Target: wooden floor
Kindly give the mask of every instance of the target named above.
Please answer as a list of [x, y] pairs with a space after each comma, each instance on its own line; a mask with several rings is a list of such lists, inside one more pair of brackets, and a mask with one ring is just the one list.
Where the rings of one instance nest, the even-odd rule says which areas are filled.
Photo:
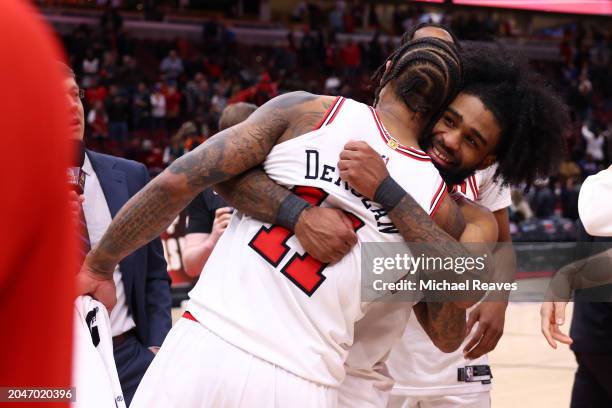
[[[496, 349], [489, 355], [494, 377], [492, 399], [492, 408], [560, 408], [569, 407], [571, 392], [576, 365], [573, 354], [566, 345], [559, 345], [557, 351], [551, 348], [540, 333], [539, 303], [510, 303], [507, 310], [505, 332]], [[572, 308], [570, 303], [566, 321], [570, 321]], [[569, 322], [564, 329], [569, 329]]]

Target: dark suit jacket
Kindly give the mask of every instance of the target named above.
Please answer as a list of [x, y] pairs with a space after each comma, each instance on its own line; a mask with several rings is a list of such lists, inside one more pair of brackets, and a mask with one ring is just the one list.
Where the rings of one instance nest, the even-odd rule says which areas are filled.
[[[576, 290], [570, 335], [574, 341], [570, 347], [573, 351], [580, 352], [612, 353], [612, 283], [593, 288], [580, 290]], [[612, 248], [612, 238], [592, 237], [585, 230], [581, 222], [578, 222], [578, 235], [580, 243], [578, 260], [593, 255], [607, 249]]]
[[[160, 346], [171, 327], [171, 305], [170, 282], [162, 247], [161, 240], [158, 238], [140, 248], [125, 258], [119, 263], [125, 290], [127, 306], [136, 325], [136, 332], [139, 339], [144, 346]], [[114, 218], [122, 206], [134, 195], [148, 183], [149, 177], [148, 171], [143, 164], [128, 160], [86, 150], [87, 155], [99, 180], [112, 217]]]

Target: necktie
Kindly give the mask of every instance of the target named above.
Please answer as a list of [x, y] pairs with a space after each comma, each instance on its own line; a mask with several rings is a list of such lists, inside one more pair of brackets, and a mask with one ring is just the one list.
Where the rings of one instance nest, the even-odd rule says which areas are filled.
[[[78, 226], [77, 230], [79, 250], [79, 258], [80, 264], [82, 264], [87, 254], [91, 248], [85, 215], [81, 204], [79, 208]], [[85, 180], [86, 174], [78, 167], [78, 173], [73, 174], [72, 183], [76, 192], [80, 195], [84, 193]]]

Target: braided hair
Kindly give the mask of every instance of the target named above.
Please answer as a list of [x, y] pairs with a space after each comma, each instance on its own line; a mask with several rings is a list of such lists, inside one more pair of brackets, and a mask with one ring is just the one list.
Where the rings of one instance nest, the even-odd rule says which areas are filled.
[[430, 117], [437, 113], [453, 99], [460, 89], [462, 76], [462, 62], [456, 48], [453, 44], [436, 38], [428, 37], [410, 41], [397, 47], [387, 60], [391, 62], [390, 69], [386, 70], [386, 61], [377, 69], [372, 78], [374, 82], [379, 84], [375, 91], [374, 105], [378, 103], [381, 90], [392, 81], [393, 89], [397, 96], [403, 100], [410, 110], [424, 114]]

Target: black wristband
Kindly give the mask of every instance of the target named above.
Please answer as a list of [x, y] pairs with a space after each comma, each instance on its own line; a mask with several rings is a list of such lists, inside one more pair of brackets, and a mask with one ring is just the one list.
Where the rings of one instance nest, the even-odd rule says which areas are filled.
[[292, 193], [283, 200], [278, 210], [275, 221], [275, 225], [280, 225], [293, 231], [301, 213], [306, 209], [310, 207], [309, 203]]
[[388, 212], [392, 211], [397, 205], [403, 197], [407, 194], [405, 190], [389, 175], [384, 179], [378, 187], [375, 193], [374, 197], [374, 201], [381, 204], [382, 208]]

